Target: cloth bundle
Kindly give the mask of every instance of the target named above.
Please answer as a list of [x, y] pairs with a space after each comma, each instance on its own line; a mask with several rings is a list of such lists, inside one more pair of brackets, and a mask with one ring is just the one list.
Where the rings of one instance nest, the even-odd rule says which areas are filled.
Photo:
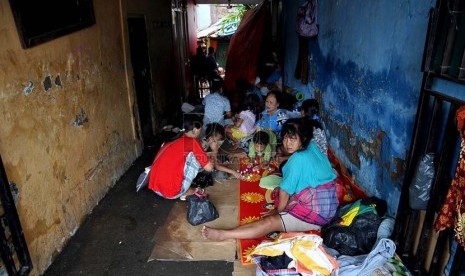
[[[322, 238], [317, 235], [302, 233], [283, 233], [275, 240], [271, 242], [265, 241], [258, 245], [247, 257], [252, 259], [257, 265], [257, 275], [330, 275], [336, 269], [338, 269], [338, 262], [324, 250], [322, 243]], [[290, 258], [286, 267], [265, 267], [263, 261], [269, 257], [277, 257], [284, 260]], [[288, 257], [281, 258], [284, 254]]]

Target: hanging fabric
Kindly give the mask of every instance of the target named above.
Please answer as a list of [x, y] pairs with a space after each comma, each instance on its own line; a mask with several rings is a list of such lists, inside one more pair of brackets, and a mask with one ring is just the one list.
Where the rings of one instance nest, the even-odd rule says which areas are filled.
[[236, 110], [244, 96], [240, 92], [236, 86], [236, 80], [243, 79], [249, 84], [253, 84], [257, 77], [259, 58], [266, 30], [266, 22], [269, 15], [269, 5], [268, 1], [264, 1], [253, 9], [246, 11], [235, 33], [230, 40], [227, 55], [225, 82], [226, 91], [231, 103], [231, 107]]
[[463, 247], [465, 247], [465, 204], [465, 106], [458, 109], [456, 115], [458, 131], [461, 133], [461, 149], [455, 174], [443, 205], [435, 222], [434, 229], [439, 232], [448, 228], [454, 227], [456, 237], [459, 244]]
[[318, 23], [318, 18], [317, 14], [318, 10], [318, 5], [317, 0], [307, 0], [304, 4], [300, 6], [297, 14], [297, 18], [296, 31], [298, 35], [299, 43], [299, 48], [297, 62], [295, 72], [295, 78], [300, 79], [302, 84], [308, 84], [309, 66], [309, 49], [308, 42], [309, 44], [309, 39], [318, 35], [319, 28]]
[[299, 36], [308, 38], [317, 36], [319, 30], [317, 13], [318, 9], [318, 4], [317, 0], [307, 0], [304, 4], [300, 6], [297, 15], [297, 32]]

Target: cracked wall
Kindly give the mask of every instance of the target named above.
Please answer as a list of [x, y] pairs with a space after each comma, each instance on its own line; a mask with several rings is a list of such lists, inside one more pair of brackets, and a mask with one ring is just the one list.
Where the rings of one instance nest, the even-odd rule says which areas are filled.
[[[93, 26], [28, 49], [22, 50], [8, 1], [0, 1], [0, 142], [0, 151], [9, 180], [16, 183], [19, 189], [19, 200], [17, 208], [34, 267], [31, 275], [39, 275], [47, 268], [69, 239], [76, 231], [85, 217], [129, 167], [141, 152], [142, 146], [135, 128], [137, 121], [133, 108], [135, 102], [127, 36], [122, 36], [128, 32], [121, 24], [127, 18], [121, 15], [130, 12], [144, 14], [150, 23], [156, 17], [171, 23], [170, 2], [156, 3], [146, 0], [116, 2], [105, 0], [93, 0], [97, 24]], [[171, 29], [156, 30], [148, 24], [151, 49], [153, 79], [155, 115], [162, 114], [167, 105], [170, 83]], [[160, 118], [155, 116], [155, 125], [161, 125]]]
[[304, 85], [293, 77], [298, 53], [298, 41], [295, 31], [295, 15], [300, 2], [283, 2], [283, 9], [288, 19], [285, 24], [286, 32], [285, 76], [286, 85], [305, 93], [307, 97], [314, 97], [319, 100], [323, 119], [328, 132], [329, 142], [335, 153], [355, 177], [357, 183], [366, 193], [385, 199], [388, 203], [390, 214], [396, 214], [403, 178], [405, 162], [409, 148], [420, 91], [422, 73], [421, 63], [427, 28], [429, 9], [435, 5], [435, 1], [431, 0], [420, 3], [412, 0], [380, 1], [369, 2], [363, 1], [336, 0], [319, 2], [319, 37], [309, 40], [310, 49], [309, 57], [311, 69], [315, 72], [315, 82]]

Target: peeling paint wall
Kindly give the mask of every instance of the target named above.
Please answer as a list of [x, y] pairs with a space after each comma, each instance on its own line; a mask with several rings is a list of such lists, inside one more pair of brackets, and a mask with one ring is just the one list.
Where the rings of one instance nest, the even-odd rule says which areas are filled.
[[284, 78], [287, 85], [303, 92], [309, 97], [314, 97], [320, 101], [323, 120], [329, 133], [329, 141], [336, 154], [355, 176], [358, 184], [369, 194], [385, 199], [388, 203], [390, 214], [396, 214], [404, 172], [405, 162], [409, 148], [421, 85], [421, 63], [428, 22], [428, 11], [435, 5], [435, 1], [394, 0], [394, 1], [334, 0], [330, 1], [319, 1], [319, 17], [320, 31], [318, 37], [310, 40], [310, 60], [316, 73], [314, 82], [304, 86], [293, 77], [298, 53], [298, 43], [295, 28], [295, 16], [301, 1], [283, 1], [286, 34], [285, 41], [285, 73]]
[[[10, 181], [17, 183], [19, 190], [18, 211], [34, 267], [31, 275], [37, 275], [43, 272], [78, 228], [85, 217], [128, 168], [141, 152], [141, 143], [137, 138], [137, 120], [134, 114], [134, 92], [127, 34], [126, 13], [139, 12], [147, 17], [151, 23], [158, 17], [170, 23], [170, 2], [142, 0], [128, 1], [130, 6], [124, 1], [93, 0], [97, 24], [94, 26], [28, 49], [22, 50], [8, 1], [0, 1], [0, 152]], [[161, 30], [148, 24], [154, 89], [154, 125], [161, 125], [161, 119], [156, 116], [164, 112], [169, 101], [170, 73], [169, 61], [172, 52], [170, 24]]]

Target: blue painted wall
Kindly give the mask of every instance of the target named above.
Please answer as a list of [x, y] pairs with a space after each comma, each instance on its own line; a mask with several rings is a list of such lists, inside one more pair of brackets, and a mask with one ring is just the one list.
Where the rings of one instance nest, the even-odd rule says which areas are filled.
[[435, 4], [435, 0], [379, 0], [375, 1], [359, 0], [320, 0], [318, 12], [320, 31], [318, 37], [310, 41], [310, 57], [315, 73], [315, 78], [310, 84], [304, 85], [294, 78], [294, 74], [298, 51], [298, 40], [295, 30], [297, 8], [305, 1], [283, 1], [284, 37], [285, 46], [284, 69], [284, 81], [286, 85], [303, 92], [310, 98], [314, 97], [320, 101], [322, 116], [329, 135], [329, 142], [336, 154], [354, 175], [358, 185], [369, 194], [385, 199], [388, 203], [390, 213], [395, 216], [404, 173], [405, 162], [410, 144], [420, 91], [422, 74], [421, 69], [422, 58], [428, 23], [428, 12]]

